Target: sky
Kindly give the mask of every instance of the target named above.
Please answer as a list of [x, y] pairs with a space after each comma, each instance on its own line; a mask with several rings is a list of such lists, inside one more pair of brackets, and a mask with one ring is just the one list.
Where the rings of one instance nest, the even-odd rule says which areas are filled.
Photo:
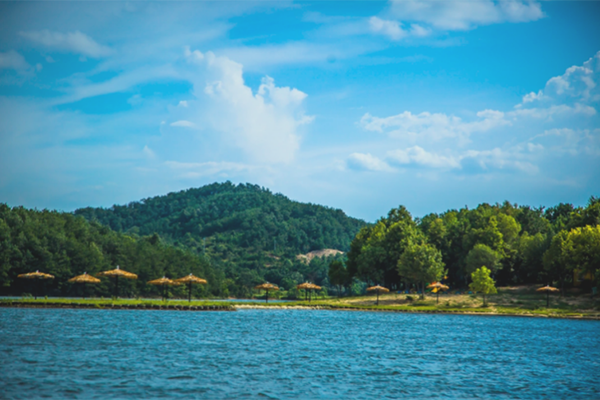
[[216, 182], [253, 183], [296, 200], [342, 209], [351, 216], [373, 221], [402, 204], [415, 216], [504, 201], [537, 207], [568, 203], [584, 205], [591, 196], [600, 194], [600, 1], [399, 1], [233, 2], [0, 2], [0, 201], [12, 206], [69, 211], [88, 206], [108, 207]]

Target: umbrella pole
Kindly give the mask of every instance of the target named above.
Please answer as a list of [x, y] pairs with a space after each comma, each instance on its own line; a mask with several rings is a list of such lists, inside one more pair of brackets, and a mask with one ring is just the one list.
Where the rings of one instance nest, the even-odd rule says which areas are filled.
[[34, 299], [37, 300], [37, 297], [39, 289], [39, 284], [38, 279], [36, 279], [34, 285]]
[[119, 294], [118, 287], [118, 275], [116, 275], [115, 278], [115, 286], [116, 298], [118, 299]]
[[305, 303], [307, 301], [308, 293], [307, 294], [307, 289], [305, 289]]
[[267, 289], [266, 291], [266, 303], [268, 303], [268, 295], [269, 291]]
[[188, 300], [191, 304], [191, 296], [192, 284], [190, 281], [188, 284], [188, 294], [189, 292], [188, 298]]
[[439, 290], [438, 288], [437, 295], [437, 302], [435, 303], [439, 304]]
[[547, 291], [547, 308], [549, 308], [549, 291]]
[[84, 281], [83, 284], [83, 297], [81, 298], [85, 299], [85, 295], [86, 293], [85, 294], [86, 285]]
[[375, 305], [379, 305], [379, 290], [377, 290], [377, 303], [376, 301], [377, 304]]

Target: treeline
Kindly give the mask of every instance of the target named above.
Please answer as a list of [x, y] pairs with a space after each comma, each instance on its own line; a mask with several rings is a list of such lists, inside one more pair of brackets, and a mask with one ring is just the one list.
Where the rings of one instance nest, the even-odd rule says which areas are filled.
[[581, 276], [584, 285], [597, 284], [600, 273], [600, 198], [591, 197], [586, 207], [574, 207], [570, 204], [561, 204], [547, 209], [513, 205], [508, 202], [494, 205], [482, 204], [473, 209], [450, 210], [441, 214], [434, 213], [416, 219], [402, 206], [391, 211], [373, 225], [363, 227], [352, 242], [345, 269], [337, 264], [331, 268], [330, 277], [335, 285], [347, 285], [357, 279], [373, 284], [378, 283], [393, 289], [405, 288], [415, 284], [421, 289], [424, 283], [442, 279], [453, 287], [467, 287], [473, 272], [483, 266], [488, 267], [498, 285], [521, 284], [556, 284], [563, 288]]
[[367, 225], [364, 221], [348, 217], [343, 211], [318, 205], [295, 202], [280, 194], [274, 194], [268, 190], [256, 185], [226, 182], [213, 184], [147, 199], [122, 206], [116, 205], [110, 208], [87, 208], [76, 210], [74, 215], [83, 216], [88, 220], [102, 224], [125, 234], [146, 236], [156, 233], [167, 243], [180, 248], [189, 250], [209, 261], [213, 268], [225, 274], [220, 294], [245, 298], [252, 294], [251, 287], [267, 281], [279, 285], [286, 289], [308, 280], [327, 285], [327, 260], [315, 259], [308, 265], [296, 259], [296, 255], [327, 248], [347, 251], [352, 240], [361, 227]]
[[[148, 285], [146, 281], [162, 277], [179, 278], [191, 273], [209, 280], [207, 287], [194, 287], [195, 296], [219, 296], [221, 289], [222, 273], [211, 267], [208, 262], [189, 250], [175, 248], [162, 242], [158, 235], [134, 236], [116, 232], [96, 222], [89, 223], [84, 218], [61, 212], [29, 210], [21, 207], [10, 208], [5, 204], [0, 204], [0, 294], [5, 295], [20, 295], [35, 291], [35, 282], [17, 278], [17, 275], [38, 270], [55, 276], [55, 278], [44, 282], [45, 294], [52, 296], [78, 296], [81, 288], [66, 281], [85, 272], [92, 275], [104, 270], [114, 269], [118, 265], [140, 277], [136, 280], [120, 280], [120, 293], [127, 297], [159, 295], [159, 288]], [[103, 277], [102, 283], [88, 286], [88, 291], [97, 296], [111, 297], [113, 291], [112, 282]], [[172, 288], [174, 292], [184, 295], [185, 288]]]

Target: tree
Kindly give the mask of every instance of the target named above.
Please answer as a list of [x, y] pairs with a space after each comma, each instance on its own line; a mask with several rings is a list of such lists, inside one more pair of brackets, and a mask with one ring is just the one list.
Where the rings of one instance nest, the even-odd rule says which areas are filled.
[[471, 273], [472, 282], [469, 286], [471, 290], [475, 292], [479, 292], [483, 294], [483, 305], [487, 307], [486, 296], [488, 294], [493, 294], [497, 293], [494, 280], [490, 276], [491, 271], [484, 266]]
[[550, 279], [554, 279], [560, 281], [561, 293], [564, 294], [564, 288], [565, 280], [569, 278], [572, 274], [574, 265], [568, 259], [568, 249], [570, 245], [567, 231], [561, 231], [553, 237], [550, 247], [543, 255], [543, 262], [544, 268]]
[[476, 244], [469, 252], [466, 258], [466, 272], [469, 276], [476, 270], [483, 266], [487, 266], [492, 273], [496, 272], [499, 262], [500, 257], [498, 253], [486, 245], [484, 244]]
[[329, 270], [328, 274], [330, 283], [334, 285], [338, 286], [338, 295], [341, 296], [342, 291], [342, 287], [347, 284], [349, 280], [348, 278], [349, 276], [347, 271], [342, 262], [338, 260], [335, 260], [330, 263]]
[[410, 242], [407, 246], [404, 252], [398, 261], [397, 268], [400, 275], [415, 283], [420, 284], [421, 288], [421, 298], [424, 299], [425, 284], [434, 281], [440, 280], [444, 273], [444, 265], [441, 252], [433, 246], [422, 241], [421, 243], [414, 243]]

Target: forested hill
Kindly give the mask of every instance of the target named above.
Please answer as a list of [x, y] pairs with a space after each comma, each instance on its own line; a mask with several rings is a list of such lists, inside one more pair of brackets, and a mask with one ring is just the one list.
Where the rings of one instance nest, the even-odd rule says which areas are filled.
[[206, 186], [146, 199], [126, 205], [107, 208], [87, 208], [76, 210], [75, 214], [108, 226], [116, 231], [143, 236], [158, 233], [164, 241], [193, 250], [200, 254], [206, 253], [216, 264], [226, 264], [253, 269], [282, 258], [292, 260], [298, 254], [328, 248], [347, 251], [350, 243], [360, 228], [367, 224], [363, 221], [348, 217], [343, 211], [313, 204], [307, 204], [293, 201], [280, 194], [274, 194], [268, 190], [252, 184], [234, 184], [228, 182], [211, 184]]

